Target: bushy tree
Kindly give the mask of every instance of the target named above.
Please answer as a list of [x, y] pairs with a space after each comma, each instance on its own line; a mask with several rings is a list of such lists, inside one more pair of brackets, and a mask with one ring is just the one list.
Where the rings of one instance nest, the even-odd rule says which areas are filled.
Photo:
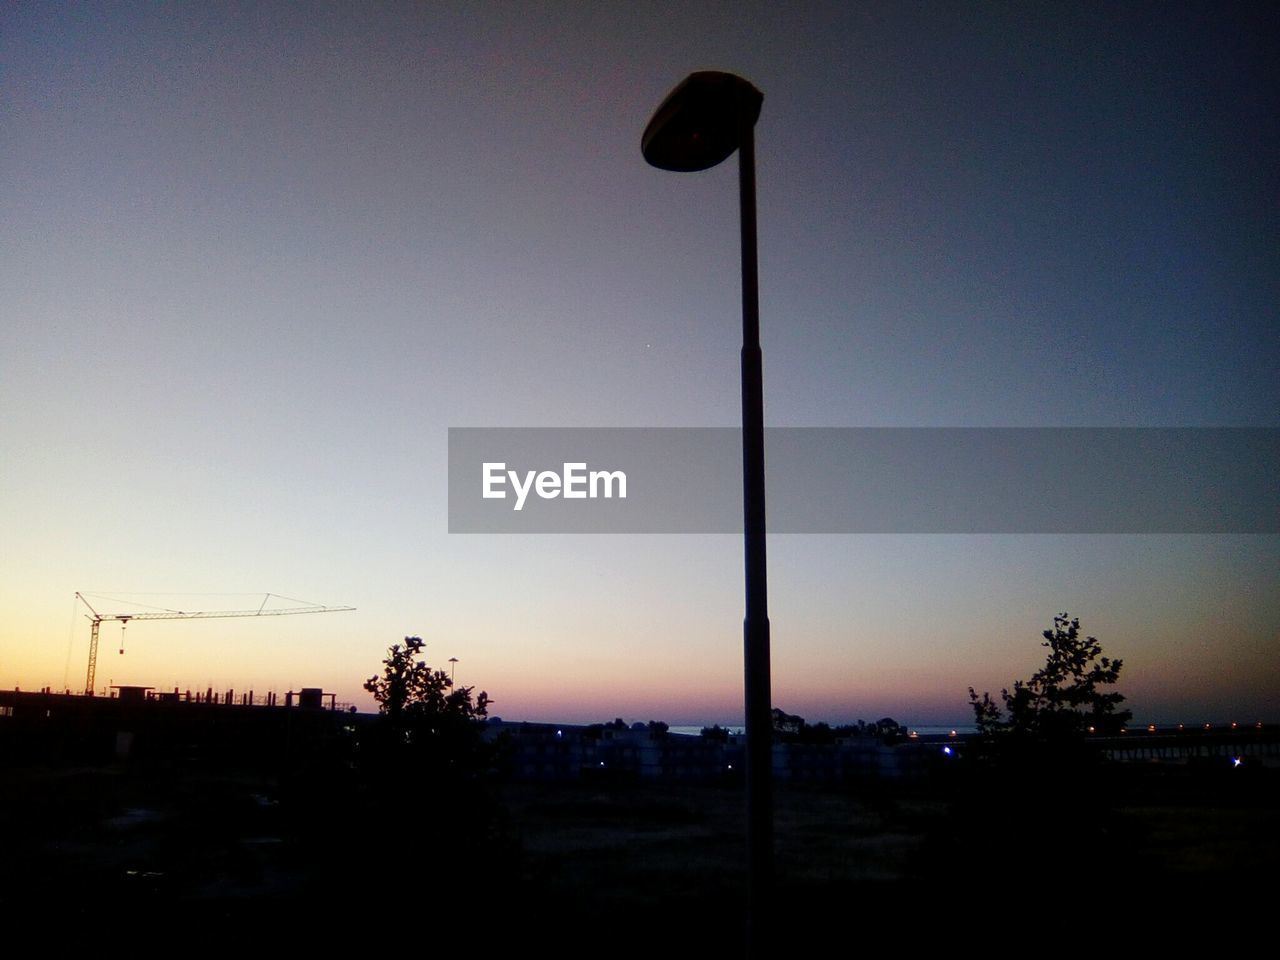
[[426, 904], [450, 917], [464, 917], [475, 905], [474, 870], [507, 874], [518, 871], [518, 849], [511, 838], [489, 774], [499, 759], [497, 745], [486, 736], [485, 718], [491, 702], [486, 693], [455, 686], [446, 672], [431, 668], [424, 660], [425, 645], [420, 637], [408, 637], [388, 649], [381, 673], [365, 680], [364, 687], [379, 704], [378, 717], [358, 717], [342, 725], [341, 752], [333, 749], [304, 769], [292, 771], [283, 789], [282, 809], [292, 854], [306, 875], [305, 902], [331, 905], [345, 916], [365, 915], [374, 928], [404, 904]]
[[1117, 733], [1132, 717], [1131, 711], [1116, 709], [1126, 698], [1111, 688], [1118, 680], [1123, 661], [1102, 656], [1102, 648], [1096, 638], [1082, 636], [1079, 619], [1064, 613], [1054, 618], [1054, 628], [1043, 631], [1044, 645], [1049, 651], [1045, 666], [1026, 681], [1016, 680], [1012, 690], [1001, 690], [1004, 711], [986, 691], [979, 697], [973, 687], [969, 688], [970, 701], [979, 733], [988, 737], [1011, 734], [1017, 737], [1049, 741], [1076, 740], [1090, 732]]
[[1103, 655], [1100, 641], [1081, 632], [1080, 620], [1062, 612], [1042, 635], [1047, 654], [1044, 665], [1029, 678], [1001, 691], [999, 698], [969, 689], [970, 702], [981, 736], [963, 749], [972, 762], [944, 767], [956, 778], [951, 813], [934, 838], [943, 875], [994, 876], [992, 856], [1002, 857], [1000, 868], [1018, 890], [1034, 890], [1043, 902], [1071, 903], [1081, 890], [1095, 889], [1110, 867], [1109, 858], [1133, 841], [1125, 820], [1114, 808], [1119, 796], [1114, 768], [1104, 761], [1100, 745], [1087, 737], [1091, 728], [1099, 734], [1119, 731], [1132, 714], [1119, 706], [1125, 699], [1115, 688], [1123, 662]]
[[455, 687], [447, 672], [430, 667], [421, 657], [425, 644], [420, 637], [406, 637], [403, 644], [393, 644], [389, 649], [382, 675], [370, 677], [363, 686], [377, 700], [384, 723], [369, 730], [365, 740], [364, 758], [370, 770], [395, 768], [417, 779], [475, 775], [483, 771], [489, 759], [482, 731], [490, 701], [487, 692], [474, 693], [474, 687]]
[[428, 726], [454, 725], [458, 722], [472, 722], [486, 718], [489, 701], [487, 693], [482, 691], [473, 699], [474, 687], [459, 687], [455, 691], [451, 677], [442, 670], [434, 670], [418, 658], [425, 645], [420, 637], [406, 637], [403, 644], [393, 644], [389, 649], [382, 676], [373, 676], [364, 683], [364, 689], [373, 694], [381, 713], [388, 715], [393, 721], [427, 722]]

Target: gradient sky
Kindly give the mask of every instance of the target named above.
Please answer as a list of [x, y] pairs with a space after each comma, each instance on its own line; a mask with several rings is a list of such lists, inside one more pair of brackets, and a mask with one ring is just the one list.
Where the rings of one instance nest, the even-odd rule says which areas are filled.
[[[115, 625], [105, 625], [97, 682], [284, 691], [317, 684], [367, 708], [360, 684], [401, 636], [423, 635], [432, 664], [458, 657], [458, 681], [488, 689], [504, 719], [736, 721], [741, 717], [741, 539], [729, 536], [450, 536], [446, 531], [446, 429], [451, 426], [733, 426], [739, 421], [736, 163], [684, 177], [647, 167], [638, 140], [655, 105], [692, 69], [727, 69], [749, 78], [766, 95], [757, 133], [766, 422], [780, 426], [1278, 426], [1277, 8], [1261, 4], [681, 3], [478, 4], [5, 4], [0, 23], [0, 686], [82, 685], [89, 624], [71, 606], [76, 589], [186, 607], [241, 608], [247, 598], [191, 595], [270, 592], [359, 608], [354, 614], [132, 625], [122, 658]], [[916, 724], [966, 720], [968, 685], [995, 690], [1041, 665], [1039, 634], [1064, 609], [1125, 663], [1121, 687], [1139, 720], [1280, 719], [1280, 538], [1273, 536], [786, 536], [769, 540], [775, 704], [816, 721], [892, 716]]]

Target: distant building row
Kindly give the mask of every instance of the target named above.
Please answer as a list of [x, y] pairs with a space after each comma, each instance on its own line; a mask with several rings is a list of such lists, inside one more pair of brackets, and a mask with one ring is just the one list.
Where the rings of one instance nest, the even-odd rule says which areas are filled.
[[[669, 733], [659, 725], [566, 725], [488, 721], [484, 735], [502, 746], [499, 763], [504, 773], [514, 779], [529, 781], [560, 781], [586, 779], [659, 779], [698, 782], [734, 782], [742, 777], [745, 747], [741, 734], [718, 738]], [[911, 778], [923, 776], [946, 757], [936, 744], [913, 741], [890, 745], [871, 737], [842, 739], [830, 744], [774, 743], [773, 766], [775, 778], [792, 781], [838, 782], [872, 778]]]

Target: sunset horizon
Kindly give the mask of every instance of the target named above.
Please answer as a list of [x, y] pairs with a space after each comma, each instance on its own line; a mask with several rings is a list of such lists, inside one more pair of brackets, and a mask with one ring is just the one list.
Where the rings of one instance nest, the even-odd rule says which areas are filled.
[[[451, 428], [737, 428], [742, 417], [738, 158], [690, 175], [653, 168], [641, 140], [658, 103], [693, 71], [731, 71], [764, 95], [755, 129], [764, 425], [771, 429], [1252, 428], [1274, 438], [1280, 401], [1275, 245], [1275, 12], [1260, 6], [1146, 5], [978, 8], [960, 4], [534, 5], [513, 18], [502, 4], [9, 6], [1, 14], [4, 257], [0, 261], [0, 531], [0, 688], [83, 690], [91, 626], [74, 592], [234, 610], [242, 601], [208, 591], [273, 591], [355, 611], [314, 616], [133, 622], [102, 622], [96, 685], [282, 692], [317, 686], [365, 712], [376, 707], [362, 687], [395, 641], [418, 634], [434, 667], [456, 658], [457, 684], [488, 691], [504, 719], [737, 724], [743, 722], [743, 535], [722, 533], [451, 532]], [[773, 705], [816, 723], [894, 718], [917, 726], [966, 722], [969, 687], [998, 693], [1042, 664], [1041, 632], [1066, 610], [1124, 666], [1118, 685], [1137, 721], [1164, 723], [1280, 722], [1280, 542], [1272, 500], [1255, 527], [1192, 531], [970, 532], [771, 533], [766, 538]], [[524, 519], [554, 493], [619, 466], [562, 456], [538, 493], [536, 463], [515, 447], [486, 458], [510, 515]], [[1026, 463], [1070, 492], [1088, 477], [1076, 460]], [[1206, 459], [1204, 503], [1232, 508]], [[783, 519], [781, 484], [766, 490], [767, 522]], [[832, 487], [857, 489], [864, 472], [850, 460]], [[614, 496], [556, 502], [567, 511], [617, 504]], [[944, 479], [916, 470], [920, 497]], [[633, 474], [627, 503], [647, 495]]]

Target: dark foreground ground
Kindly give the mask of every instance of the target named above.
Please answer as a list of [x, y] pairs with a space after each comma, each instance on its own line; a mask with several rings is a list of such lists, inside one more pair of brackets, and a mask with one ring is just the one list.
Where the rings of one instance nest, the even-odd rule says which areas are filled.
[[[662, 951], [677, 955], [734, 955], [741, 946], [745, 892], [742, 796], [737, 788], [621, 782], [492, 785], [453, 804], [431, 795], [431, 784], [416, 784], [417, 806], [400, 793], [390, 803], [320, 777], [283, 779], [256, 771], [132, 763], [51, 767], [32, 764], [0, 770], [0, 910], [10, 916], [49, 911], [66, 917], [181, 918], [220, 923], [223, 934], [266, 920], [294, 929], [395, 930], [394, 916], [429, 918], [439, 936], [463, 934], [478, 950], [551, 942], [566, 956]], [[1280, 861], [1280, 771], [1134, 767], [1112, 769], [1087, 782], [963, 773], [917, 785], [869, 784], [844, 788], [779, 785], [777, 801], [777, 889], [773, 907], [785, 956], [868, 932], [992, 943], [1089, 924], [1091, 930], [1183, 930], [1200, 925], [1270, 923], [1255, 894], [1272, 888]]]

